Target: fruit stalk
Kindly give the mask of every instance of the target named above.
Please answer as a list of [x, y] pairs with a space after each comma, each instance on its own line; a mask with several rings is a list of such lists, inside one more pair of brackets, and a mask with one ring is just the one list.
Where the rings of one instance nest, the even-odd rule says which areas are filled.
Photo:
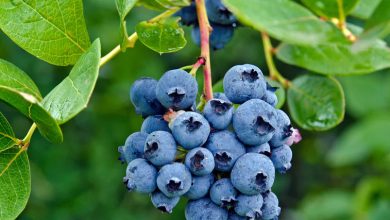
[[211, 27], [209, 23], [204, 0], [195, 0], [199, 26], [200, 31], [201, 45], [201, 56], [206, 60], [205, 64], [203, 68], [204, 76], [204, 90], [203, 94], [206, 100], [209, 100], [213, 98], [212, 83], [211, 70], [210, 53], [209, 36], [210, 38]]

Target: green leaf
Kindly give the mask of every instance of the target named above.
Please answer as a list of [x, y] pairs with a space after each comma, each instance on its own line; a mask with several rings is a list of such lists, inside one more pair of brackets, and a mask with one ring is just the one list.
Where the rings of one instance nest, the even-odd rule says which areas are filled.
[[390, 85], [390, 69], [372, 74], [350, 77], [340, 77], [339, 79], [343, 87], [345, 92], [347, 112], [351, 114], [357, 118], [359, 118], [365, 115], [373, 114], [379, 112], [390, 109], [390, 86], [380, 86], [383, 85]]
[[158, 0], [138, 0], [138, 4], [144, 6], [144, 7], [152, 10], [161, 11], [166, 9], [166, 8], [162, 6], [159, 2], [156, 1]]
[[311, 219], [322, 220], [345, 219], [352, 219], [353, 209], [353, 194], [344, 191], [336, 190], [330, 190], [320, 194], [314, 196], [310, 196], [305, 199], [300, 208], [299, 213], [301, 214], [300, 219]]
[[301, 127], [308, 130], [320, 131], [327, 130], [336, 126], [344, 119], [345, 103], [342, 87], [336, 79], [329, 77], [310, 75], [304, 75], [292, 81], [292, 84], [288, 90], [287, 97], [289, 110], [294, 121]]
[[388, 140], [388, 132], [390, 129], [390, 118], [389, 114], [373, 114], [373, 115], [353, 125], [340, 135], [327, 157], [329, 164], [336, 167], [341, 166], [352, 165], [360, 163], [374, 153], [376, 153], [384, 156], [389, 154], [390, 150], [390, 144]]
[[152, 22], [144, 21], [140, 23], [136, 26], [136, 31], [140, 41], [146, 46], [151, 49], [157, 52], [162, 53], [166, 53], [175, 52], [183, 48], [186, 44], [186, 40], [184, 36], [184, 30], [179, 26], [177, 18], [169, 18], [156, 22]]
[[223, 93], [224, 92], [223, 85], [223, 79], [219, 80], [218, 82], [213, 85], [213, 92], [216, 93], [214, 92], [219, 92]]
[[54, 143], [60, 143], [63, 139], [62, 132], [59, 126], [47, 111], [41, 106], [40, 102], [42, 99], [41, 95], [33, 81], [29, 78], [27, 74], [11, 63], [0, 59], [0, 99], [3, 100], [17, 109], [23, 114], [33, 120], [37, 125], [40, 132], [45, 138]]
[[138, 0], [138, 3], [143, 6], [150, 9], [159, 11], [174, 7], [182, 7], [187, 6], [190, 4], [190, 0]]
[[339, 45], [331, 44], [317, 45], [316, 47], [293, 45], [284, 43], [279, 46], [276, 54], [279, 59], [289, 64], [298, 66], [312, 71], [318, 73], [333, 75], [337, 74], [341, 75], [370, 73], [372, 72], [390, 67], [390, 49], [381, 41], [377, 41], [369, 47], [365, 47], [357, 49], [349, 45]]
[[100, 57], [101, 55], [100, 41], [98, 38], [92, 45], [80, 58], [72, 69], [69, 75], [44, 98], [43, 103], [44, 108], [48, 110], [58, 123], [62, 124], [74, 117], [85, 108], [86, 108], [96, 83], [98, 77]]
[[276, 39], [286, 42], [297, 44], [304, 44], [335, 43], [347, 43], [347, 40], [335, 26], [318, 18], [308, 10], [299, 4], [289, 0], [244, 0], [224, 0], [226, 5], [238, 18], [243, 23], [249, 25], [260, 31], [264, 31]]
[[[339, 0], [301, 0], [303, 4], [320, 16], [327, 18], [339, 18], [339, 8], [338, 1], [341, 1]], [[344, 13], [344, 15], [350, 14], [348, 13], [352, 11], [359, 1], [360, 0], [342, 0], [342, 4]]]
[[128, 14], [133, 7], [134, 7], [137, 2], [137, 0], [116, 0], [116, 5], [120, 18], [120, 32], [122, 40], [121, 45], [122, 50], [125, 52], [128, 41], [128, 35], [126, 25], [126, 21], [125, 19]]
[[86, 27], [83, 14], [83, 6], [81, 0], [64, 0], [50, 1], [38, 0], [34, 1], [20, 0], [2, 0], [0, 4], [0, 29], [13, 40], [17, 44], [31, 54], [51, 64], [63, 66], [74, 64], [80, 56], [90, 44], [89, 38]]
[[390, 34], [390, 1], [386, 0], [382, 0], [375, 10], [372, 15], [367, 21], [365, 25], [365, 34], [371, 36], [369, 37], [374, 38], [378, 36], [381, 37], [385, 37], [389, 32]]
[[276, 108], [280, 109], [284, 104], [286, 99], [285, 96], [286, 96], [285, 91], [282, 85], [278, 82], [274, 80], [272, 80], [268, 77], [266, 77], [267, 82], [272, 86], [278, 88], [275, 93], [278, 99], [278, 104], [277, 102]]
[[375, 9], [382, 0], [360, 0], [355, 8], [352, 12], [351, 15], [355, 16], [356, 17], [364, 19], [368, 19], [374, 11]]
[[16, 140], [15, 135], [11, 126], [5, 116], [0, 112], [0, 152], [1, 152], [8, 149], [13, 146], [17, 143], [17, 138]]
[[[13, 162], [4, 173], [0, 177], [0, 219], [5, 220], [9, 220], [16, 219], [18, 215], [22, 212], [26, 205], [31, 191], [31, 185], [30, 168], [27, 153], [26, 151], [23, 151]], [[14, 148], [10, 149], [0, 153], [0, 172], [5, 169], [7, 165], [18, 153], [20, 149]]]

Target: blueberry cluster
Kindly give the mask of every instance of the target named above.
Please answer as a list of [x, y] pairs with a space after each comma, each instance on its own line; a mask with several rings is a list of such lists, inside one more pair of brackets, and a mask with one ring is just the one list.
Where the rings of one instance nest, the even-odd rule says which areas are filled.
[[[267, 84], [260, 69], [253, 65], [246, 64], [232, 67], [225, 75], [223, 83], [225, 93], [215, 93], [213, 98], [206, 103], [202, 112], [197, 111], [193, 107], [196, 102], [198, 87], [196, 80], [187, 72], [179, 69], [167, 71], [158, 81], [150, 78], [143, 78], [136, 81], [131, 88], [130, 98], [138, 113], [145, 117], [141, 130], [130, 135], [123, 146], [119, 147], [120, 160], [128, 164], [124, 181], [128, 190], [143, 193], [150, 193], [153, 205], [164, 212], [171, 213], [182, 195], [189, 199], [185, 212], [186, 220], [267, 219], [277, 219], [280, 213], [277, 197], [271, 190], [275, 177], [275, 171], [285, 173], [291, 166], [292, 152], [290, 148], [294, 141], [295, 129], [292, 128], [289, 118], [282, 110], [274, 109], [277, 102], [274, 88]], [[234, 104], [239, 104], [236, 110]]]
[[[210, 22], [210, 24], [213, 30], [210, 36], [210, 45], [212, 49], [216, 50], [221, 49], [230, 41], [233, 36], [235, 27], [237, 26], [237, 20], [235, 16], [226, 8], [220, 0], [206, 0], [205, 2], [207, 14]], [[196, 11], [195, 3], [193, 1], [190, 6], [184, 7], [175, 15], [181, 17], [181, 24], [189, 26], [193, 25], [192, 34], [192, 38], [196, 45], [200, 45], [200, 31]]]

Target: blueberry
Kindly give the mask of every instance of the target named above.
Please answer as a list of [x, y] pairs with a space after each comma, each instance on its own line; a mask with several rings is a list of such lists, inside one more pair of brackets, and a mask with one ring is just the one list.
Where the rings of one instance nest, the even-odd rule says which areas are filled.
[[208, 194], [209, 190], [211, 186], [214, 182], [214, 175], [212, 174], [208, 174], [210, 175], [200, 176], [193, 176], [192, 178], [192, 182], [191, 186], [189, 190], [185, 195], [187, 198], [193, 200], [200, 199]]
[[206, 149], [207, 148], [213, 153], [215, 162], [215, 170], [226, 172], [230, 171], [236, 161], [241, 155], [245, 154], [246, 150], [243, 144], [238, 141], [234, 133], [227, 130], [219, 131], [210, 134], [209, 138], [205, 145]]
[[217, 92], [213, 94], [213, 97], [216, 99], [221, 99], [227, 102], [232, 102], [226, 97], [225, 93], [219, 92]]
[[205, 117], [213, 128], [220, 130], [226, 129], [229, 125], [232, 119], [234, 108], [232, 104], [221, 99], [210, 99], [206, 104], [203, 111]]
[[225, 178], [218, 180], [214, 183], [210, 189], [210, 197], [213, 202], [218, 205], [225, 208], [230, 208], [235, 206], [236, 202], [237, 191], [233, 186], [229, 178]]
[[185, 209], [185, 216], [186, 220], [227, 220], [228, 218], [228, 211], [216, 205], [208, 198], [201, 198], [203, 199], [189, 201]]
[[228, 220], [247, 220], [247, 218], [242, 216], [237, 215], [234, 211], [230, 211], [232, 212], [229, 212]]
[[277, 127], [276, 116], [276, 110], [272, 106], [265, 102], [259, 99], [251, 99], [238, 107], [235, 112], [233, 116], [233, 126], [236, 133], [239, 139], [244, 143], [248, 145], [259, 145], [267, 142], [271, 139], [274, 134]]
[[127, 167], [126, 171], [126, 175], [124, 178], [124, 182], [126, 186], [129, 191], [134, 191], [142, 193], [149, 193], [153, 192], [156, 188], [156, 183], [157, 171], [155, 167], [149, 163], [145, 159], [137, 158], [130, 162]]
[[271, 188], [273, 184], [275, 176], [275, 169], [271, 160], [266, 156], [261, 154], [253, 153], [246, 153], [237, 160], [231, 172], [231, 179], [233, 186], [237, 189], [242, 193], [248, 195], [254, 195], [260, 193], [265, 192]]
[[[211, 23], [210, 25], [212, 26], [213, 30], [210, 35], [210, 40], [209, 38], [210, 43], [210, 47], [214, 50], [218, 50], [224, 48], [227, 43], [232, 39], [234, 32], [234, 27], [232, 26], [224, 26], [216, 24]], [[192, 30], [192, 38], [195, 44], [199, 46], [200, 44], [200, 30], [198, 25], [194, 25], [193, 29]]]
[[215, 23], [221, 24], [223, 25], [234, 24], [237, 20], [235, 16], [225, 7], [221, 1], [222, 0], [206, 0], [206, 8], [209, 20]]
[[242, 65], [238, 65], [234, 66], [228, 70], [224, 78], [223, 83], [224, 91], [229, 100], [236, 104], [240, 104], [251, 99], [259, 99], [263, 97], [266, 91], [266, 82], [264, 78], [263, 74], [259, 68], [253, 65], [247, 64]]
[[238, 215], [247, 217], [249, 219], [261, 219], [261, 208], [263, 204], [263, 199], [261, 194], [253, 195], [246, 195], [242, 194], [237, 197], [237, 203], [234, 209], [235, 211]]
[[144, 152], [145, 158], [149, 160], [153, 164], [157, 166], [161, 166], [170, 163], [174, 161], [176, 156], [176, 148], [177, 148], [175, 140], [172, 135], [168, 132], [164, 131], [155, 131], [148, 135], [145, 144], [144, 148]]
[[194, 112], [185, 112], [180, 114], [173, 120], [171, 128], [172, 133], [176, 140], [183, 148], [188, 149], [192, 149], [200, 146], [204, 144], [209, 136], [210, 130], [210, 126], [207, 120], [203, 116], [198, 113]]
[[146, 141], [148, 134], [143, 132], [136, 132], [128, 136], [128, 137], [125, 142], [125, 145], [118, 148], [118, 150], [121, 154], [119, 159], [123, 162], [127, 162], [128, 163], [137, 158], [143, 158], [144, 154], [144, 145]]
[[275, 133], [271, 139], [269, 143], [270, 143], [271, 147], [278, 147], [286, 143], [288, 139], [292, 136], [293, 132], [293, 128], [291, 124], [290, 120], [288, 116], [284, 111], [280, 110], [276, 110], [277, 114], [276, 115], [277, 125]]
[[276, 170], [281, 173], [284, 173], [291, 168], [292, 153], [291, 148], [287, 145], [282, 145], [282, 146], [272, 149], [272, 152], [271, 159], [274, 165]]
[[170, 198], [166, 196], [162, 193], [158, 191], [156, 191], [151, 194], [151, 200], [153, 205], [157, 208], [163, 212], [170, 213], [172, 213], [172, 209], [177, 205], [180, 199], [180, 197], [176, 197]]
[[164, 120], [162, 115], [154, 115], [152, 116], [148, 116], [143, 122], [141, 128], [141, 132], [144, 132], [149, 134], [155, 131], [165, 131], [170, 132], [170, 130], [168, 126], [168, 122]]
[[156, 97], [155, 89], [157, 85], [157, 80], [150, 78], [142, 78], [135, 81], [131, 87], [130, 92], [130, 97], [131, 101], [136, 109], [137, 114], [141, 114], [143, 116], [153, 115], [160, 114], [164, 114], [165, 110]]
[[262, 218], [265, 220], [272, 220], [276, 218], [280, 215], [281, 209], [279, 206], [277, 197], [276, 196], [273, 192], [267, 192], [263, 194], [263, 205], [261, 209], [262, 213]]
[[[161, 104], [167, 108], [171, 108], [175, 110], [183, 110], [191, 107], [196, 100], [198, 89], [198, 85], [196, 80], [190, 74], [183, 70], [179, 69], [175, 69], [166, 72], [160, 79], [157, 84], [156, 89], [156, 95]], [[152, 88], [148, 88], [151, 90]]]
[[215, 164], [213, 155], [208, 149], [198, 147], [200, 148], [195, 148], [188, 152], [185, 159], [185, 164], [190, 170], [193, 175], [201, 176], [209, 174], [214, 170]]
[[170, 198], [180, 196], [184, 194], [189, 190], [191, 186], [192, 180], [191, 174], [187, 167], [180, 163], [175, 162], [175, 163], [164, 165], [160, 170], [157, 177], [157, 185], [160, 191]]
[[267, 89], [265, 94], [262, 98], [262, 100], [268, 103], [274, 107], [277, 105], [278, 101], [278, 99], [275, 93], [278, 88], [276, 87], [271, 86], [267, 81], [266, 83], [266, 87]]
[[247, 153], [258, 153], [263, 154], [267, 156], [271, 156], [271, 149], [269, 144], [267, 143], [266, 143], [259, 145], [255, 146], [251, 146], [247, 147]]
[[181, 8], [181, 10], [174, 15], [178, 16], [182, 17], [181, 18], [180, 22], [184, 25], [189, 26], [193, 24], [197, 23], [197, 16], [196, 7], [194, 2], [192, 2], [190, 6], [185, 7]]

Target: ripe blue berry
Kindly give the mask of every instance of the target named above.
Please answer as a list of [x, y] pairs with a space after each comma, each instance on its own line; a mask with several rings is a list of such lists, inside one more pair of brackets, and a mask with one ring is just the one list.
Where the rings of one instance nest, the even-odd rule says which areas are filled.
[[273, 192], [267, 192], [263, 194], [263, 205], [261, 210], [262, 212], [262, 218], [265, 220], [271, 220], [279, 216], [281, 211], [281, 207], [280, 209], [278, 200], [276, 196]]
[[215, 165], [214, 158], [212, 154], [208, 149], [198, 147], [200, 148], [195, 148], [188, 152], [185, 159], [185, 164], [190, 170], [193, 175], [201, 176], [209, 174], [214, 170]]
[[224, 78], [223, 83], [224, 91], [229, 100], [236, 104], [240, 104], [251, 99], [259, 99], [263, 97], [266, 91], [266, 83], [263, 74], [259, 68], [253, 65], [247, 64], [242, 65], [238, 65], [234, 66], [228, 70]]
[[[234, 27], [232, 26], [224, 26], [212, 23], [211, 24], [211, 25], [213, 29], [212, 33], [210, 35], [210, 47], [214, 50], [218, 50], [224, 48], [227, 43], [232, 39], [234, 32]], [[191, 36], [195, 44], [199, 46], [200, 44], [200, 30], [198, 25], [194, 25]]]
[[284, 173], [291, 168], [292, 153], [291, 148], [287, 145], [282, 145], [282, 146], [272, 149], [271, 159], [274, 165], [276, 170], [281, 173]]
[[190, 200], [187, 204], [185, 211], [185, 216], [186, 220], [227, 220], [228, 218], [228, 211], [220, 207], [215, 204], [208, 198], [201, 198], [203, 199], [195, 200]]
[[271, 139], [274, 134], [277, 127], [276, 116], [276, 110], [272, 106], [265, 102], [259, 99], [251, 99], [238, 107], [236, 111], [233, 116], [233, 126], [236, 133], [239, 139], [244, 143], [248, 145], [259, 145], [267, 142]]
[[149, 134], [155, 131], [165, 131], [170, 132], [170, 130], [168, 126], [168, 122], [163, 119], [162, 115], [154, 115], [152, 116], [148, 116], [143, 122], [141, 128], [141, 132], [144, 132]]
[[210, 175], [200, 176], [193, 176], [192, 178], [192, 182], [191, 186], [189, 190], [185, 195], [187, 198], [193, 200], [200, 199], [207, 195], [211, 186], [214, 182], [214, 175], [212, 174], [208, 174]]
[[155, 89], [157, 85], [157, 80], [150, 78], [142, 78], [135, 81], [132, 86], [130, 90], [130, 98], [136, 110], [137, 114], [141, 114], [143, 116], [162, 114], [166, 111], [157, 99], [156, 96]]
[[263, 204], [263, 199], [261, 194], [253, 195], [246, 195], [242, 194], [237, 197], [237, 203], [234, 209], [235, 211], [238, 215], [247, 217], [249, 219], [261, 219], [261, 208]]
[[184, 194], [189, 190], [191, 186], [192, 180], [191, 174], [187, 167], [180, 163], [175, 163], [164, 165], [160, 170], [157, 177], [157, 185], [160, 191], [170, 198], [180, 196]]
[[214, 183], [210, 189], [210, 197], [213, 202], [218, 205], [222, 207], [227, 208], [234, 207], [236, 203], [236, 199], [237, 193], [236, 189], [234, 188], [229, 178], [225, 178], [218, 180]]
[[263, 154], [267, 156], [270, 156], [271, 154], [271, 149], [269, 144], [267, 143], [265, 143], [260, 145], [254, 146], [248, 146], [247, 149], [247, 153], [258, 153]]
[[274, 107], [277, 105], [278, 101], [278, 99], [275, 93], [278, 88], [276, 87], [272, 87], [267, 81], [266, 83], [266, 87], [267, 89], [265, 94], [262, 98], [262, 100], [268, 103]]
[[156, 191], [151, 194], [151, 200], [153, 205], [157, 208], [163, 212], [168, 213], [172, 213], [173, 208], [177, 205], [180, 199], [180, 197], [176, 197], [170, 198], [166, 196], [162, 193], [158, 191]]
[[218, 131], [210, 134], [208, 141], [206, 142], [205, 147], [210, 150], [213, 154], [215, 162], [215, 170], [226, 172], [230, 171], [236, 161], [241, 155], [245, 154], [246, 150], [243, 144], [239, 142], [233, 132], [226, 130]]
[[171, 134], [165, 131], [155, 131], [148, 135], [148, 136], [145, 143], [144, 150], [144, 154], [146, 159], [147, 159], [153, 164], [157, 166], [161, 166], [170, 163], [174, 161], [176, 156], [176, 148], [177, 148], [175, 140]]
[[183, 70], [179, 69], [175, 69], [166, 72], [160, 79], [157, 84], [156, 89], [156, 95], [161, 104], [167, 108], [171, 108], [175, 110], [183, 110], [191, 107], [193, 104], [195, 102], [198, 90], [198, 85], [196, 80], [190, 74]]
[[273, 184], [275, 176], [275, 169], [271, 160], [266, 156], [261, 154], [253, 153], [246, 153], [237, 160], [231, 172], [231, 179], [233, 186], [237, 189], [242, 193], [248, 195], [255, 195], [260, 193], [265, 192], [271, 188]]
[[153, 192], [156, 188], [156, 183], [157, 171], [155, 167], [149, 163], [145, 159], [137, 158], [129, 163], [126, 170], [126, 175], [124, 178], [124, 182], [126, 186], [129, 191], [134, 191], [142, 193], [149, 193]]
[[221, 1], [222, 0], [206, 0], [206, 8], [208, 16], [211, 22], [212, 22], [224, 25], [234, 24], [237, 21], [235, 16], [225, 7]]
[[228, 220], [247, 220], [247, 218], [242, 216], [237, 215], [234, 211], [230, 211], [232, 212], [229, 212]]
[[213, 128], [220, 130], [226, 129], [229, 125], [232, 119], [234, 108], [232, 104], [221, 99], [210, 99], [206, 104], [203, 112], [205, 117]]
[[206, 141], [209, 135], [210, 131], [210, 126], [207, 120], [203, 116], [198, 113], [194, 112], [184, 112], [176, 117], [173, 121], [171, 127], [172, 133], [176, 140], [183, 148], [188, 149], [192, 149], [199, 146], [203, 145]]
[[119, 158], [123, 163], [126, 162], [128, 163], [137, 158], [143, 158], [144, 154], [144, 147], [148, 134], [143, 132], [136, 132], [128, 136], [128, 137], [125, 142], [125, 145], [118, 148], [118, 150], [121, 154]]
[[269, 143], [270, 143], [271, 147], [278, 147], [286, 143], [288, 139], [293, 133], [293, 128], [292, 128], [290, 120], [288, 116], [285, 112], [281, 110], [277, 110], [276, 113], [277, 126], [276, 127], [275, 133], [271, 139]]
[[224, 93], [220, 92], [217, 92], [213, 94], [213, 97], [216, 99], [221, 99], [227, 102], [231, 102], [226, 96]]
[[195, 4], [193, 1], [190, 6], [185, 7], [181, 8], [181, 10], [174, 15], [178, 16], [182, 17], [181, 18], [180, 22], [184, 25], [189, 26], [193, 24], [197, 23], [197, 16]]

